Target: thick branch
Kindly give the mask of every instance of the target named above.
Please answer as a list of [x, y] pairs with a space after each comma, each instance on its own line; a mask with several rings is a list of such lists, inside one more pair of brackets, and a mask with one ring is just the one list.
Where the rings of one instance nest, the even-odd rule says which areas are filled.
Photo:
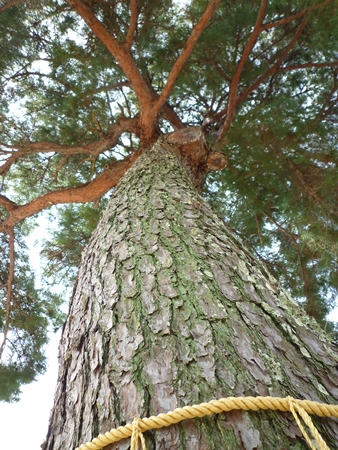
[[[272, 74], [278, 72], [282, 63], [290, 51], [293, 47], [303, 31], [308, 20], [304, 20], [298, 29], [292, 40], [290, 42], [284, 49], [275, 64], [262, 75], [256, 79], [254, 83], [243, 91], [236, 99], [235, 106], [236, 106], [240, 103], [249, 95]], [[215, 122], [222, 118], [225, 114], [229, 115], [229, 103], [227, 107], [214, 116], [213, 122]], [[219, 135], [218, 142], [222, 139]], [[225, 133], [223, 133], [222, 137], [223, 137]]]
[[[53, 205], [68, 203], [74, 203], [91, 202], [100, 198], [108, 191], [117, 184], [126, 171], [131, 167], [139, 156], [142, 151], [138, 150], [123, 160], [119, 161], [108, 167], [94, 180], [81, 186], [77, 187], [59, 190], [48, 193], [24, 205], [15, 207], [11, 209], [7, 208], [10, 213], [7, 219], [0, 224], [0, 231], [5, 231], [24, 219], [33, 215]], [[4, 197], [1, 195], [0, 200]]]
[[184, 128], [185, 126], [173, 109], [170, 105], [166, 103], [162, 109], [163, 115], [169, 122], [174, 128], [176, 130]]
[[16, 203], [9, 199], [5, 196], [1, 194], [0, 195], [0, 206], [3, 206], [6, 210], [10, 212], [10, 211], [14, 211], [18, 206]]
[[74, 8], [98, 38], [115, 58], [126, 76], [130, 82], [132, 88], [137, 96], [139, 103], [141, 112], [147, 108], [152, 100], [153, 96], [151, 91], [143, 78], [130, 53], [128, 47], [119, 43], [115, 38], [96, 17], [89, 6], [81, 0], [66, 0], [72, 8]]
[[267, 5], [267, 0], [262, 0], [260, 8], [256, 22], [254, 28], [244, 49], [241, 58], [234, 75], [231, 83], [229, 99], [227, 109], [227, 114], [225, 122], [221, 130], [217, 141], [221, 141], [228, 129], [233, 119], [235, 112], [237, 93], [238, 86], [240, 79], [244, 66], [247, 61], [252, 50], [262, 29], [262, 23], [264, 18]]
[[125, 43], [126, 43], [127, 47], [130, 48], [137, 28], [138, 10], [137, 4], [137, 0], [130, 0], [130, 23]]
[[[235, 99], [235, 105], [232, 104], [233, 112], [236, 105], [243, 101], [246, 97], [273, 73], [309, 67], [318, 67], [333, 66], [337, 64], [336, 62], [320, 63], [310, 63], [281, 68], [280, 66], [287, 55], [301, 34], [307, 22], [307, 18], [306, 17], [298, 29], [296, 34], [288, 46], [284, 50], [281, 56], [273, 66], [259, 78], [239, 96]], [[260, 31], [263, 31], [273, 27], [281, 25], [297, 19], [318, 8], [332, 3], [332, 0], [327, 0], [322, 3], [317, 4], [298, 13], [270, 24], [262, 25]], [[212, 118], [212, 123], [216, 122], [226, 115], [226, 123], [231, 115], [230, 108], [230, 98], [229, 102], [226, 108], [225, 108]], [[218, 139], [220, 141], [231, 124], [229, 123], [226, 129]], [[233, 113], [231, 119], [233, 121]], [[225, 123], [223, 127], [225, 129]]]
[[256, 81], [243, 92], [236, 100], [236, 104], [241, 102], [252, 92], [261, 84], [271, 75], [279, 70], [281, 65], [286, 57], [294, 46], [306, 26], [307, 20], [305, 19], [300, 26], [297, 31], [293, 38], [290, 42], [284, 49], [275, 64], [262, 75], [256, 79]]
[[[69, 146], [51, 142], [37, 142], [31, 143], [21, 146], [11, 146], [11, 148], [15, 148], [18, 150], [19, 156], [34, 153], [47, 153], [52, 152], [67, 155], [90, 154], [90, 155], [97, 156], [104, 151], [110, 149], [116, 145], [121, 135], [125, 132], [130, 132], [138, 134], [138, 120], [135, 118], [128, 118], [122, 117], [114, 124], [103, 139], [84, 145], [79, 145]], [[7, 163], [0, 168], [0, 174], [2, 174], [2, 169]]]
[[170, 95], [178, 76], [187, 60], [191, 54], [199, 38], [206, 27], [217, 8], [219, 6], [220, 0], [210, 0], [205, 10], [197, 23], [194, 27], [180, 55], [174, 63], [170, 72], [166, 83], [160, 96], [154, 105], [151, 112], [152, 117], [156, 117], [159, 112]]

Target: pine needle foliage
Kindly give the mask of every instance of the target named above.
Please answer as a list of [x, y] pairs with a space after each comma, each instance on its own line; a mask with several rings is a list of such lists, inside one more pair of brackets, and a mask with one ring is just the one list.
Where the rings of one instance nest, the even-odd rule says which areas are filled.
[[[214, 0], [192, 0], [184, 2], [169, 0], [106, 1], [90, 0], [36, 0], [7, 2], [3, 0], [0, 4], [0, 174], [2, 178], [0, 195], [1, 245], [2, 256], [0, 329], [5, 327], [6, 289], [10, 264], [8, 230], [14, 227], [16, 255], [10, 330], [17, 338], [7, 351], [7, 361], [0, 366], [2, 400], [17, 399], [20, 384], [28, 382], [45, 369], [43, 352], [48, 324], [60, 322], [59, 298], [34, 287], [33, 274], [26, 256], [20, 222], [54, 204], [78, 203], [51, 209], [50, 219], [56, 226], [43, 250], [49, 282], [62, 280], [67, 285], [73, 281], [83, 248], [95, 227], [105, 203], [105, 194], [115, 186], [111, 182], [95, 196], [91, 190], [106, 173], [154, 142], [158, 135], [182, 127], [203, 125], [210, 144], [228, 155], [228, 169], [208, 176], [203, 193], [227, 223], [293, 294], [327, 331], [334, 333], [334, 326], [325, 320], [335, 303], [338, 289], [338, 145], [337, 141], [338, 49], [338, 5], [334, 0], [222, 0], [215, 8], [198, 39], [192, 45], [188, 38]], [[156, 115], [147, 122], [142, 121], [165, 90], [170, 77], [175, 79]], [[190, 44], [192, 52], [173, 75], [179, 57]], [[85, 190], [74, 200], [70, 193], [74, 187]], [[23, 211], [19, 219], [13, 219], [19, 206]], [[256, 22], [263, 7], [264, 13], [259, 27]], [[39, 208], [34, 200], [48, 198]], [[93, 27], [93, 16], [99, 24]]]

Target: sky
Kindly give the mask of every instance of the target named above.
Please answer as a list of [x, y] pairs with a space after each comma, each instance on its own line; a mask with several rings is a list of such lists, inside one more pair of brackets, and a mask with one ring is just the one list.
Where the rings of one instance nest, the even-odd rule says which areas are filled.
[[[53, 403], [54, 393], [56, 385], [58, 366], [58, 347], [61, 336], [61, 329], [56, 333], [49, 332], [49, 342], [46, 348], [47, 364], [47, 370], [44, 375], [39, 376], [36, 381], [28, 385], [24, 385], [21, 389], [22, 393], [19, 402], [9, 404], [4, 402], [0, 402], [0, 450], [19, 447], [25, 450], [39, 450], [44, 440], [47, 433], [49, 416]], [[29, 251], [30, 263], [37, 273], [36, 284], [38, 288], [42, 272], [40, 253], [43, 239], [48, 237], [48, 229], [49, 225], [47, 214], [41, 214], [38, 219], [39, 226], [31, 233], [26, 241]]]
[[25, 450], [39, 450], [40, 446], [43, 442], [47, 433], [49, 415], [53, 404], [53, 400], [57, 377], [58, 362], [57, 357], [58, 345], [60, 338], [61, 330], [56, 334], [52, 334], [47, 350], [48, 360], [48, 368], [46, 373], [38, 378], [36, 382], [22, 387], [22, 393], [20, 402], [10, 404], [2, 402], [0, 404], [0, 435], [1, 449], [22, 448]]

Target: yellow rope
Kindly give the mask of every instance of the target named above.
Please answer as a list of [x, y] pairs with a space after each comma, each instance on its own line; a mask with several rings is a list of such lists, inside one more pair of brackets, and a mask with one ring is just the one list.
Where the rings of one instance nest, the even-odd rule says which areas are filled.
[[305, 410], [296, 403], [292, 397], [286, 397], [289, 401], [290, 410], [295, 418], [296, 422], [308, 444], [312, 450], [318, 450], [314, 446], [310, 438], [301, 423], [297, 413], [297, 411], [303, 420], [310, 429], [316, 441], [319, 450], [330, 450], [321, 436], [315, 427], [310, 417]]
[[311, 431], [316, 442], [319, 450], [329, 450], [329, 449], [313, 424], [311, 419], [307, 413], [314, 414], [318, 416], [334, 417], [338, 418], [338, 405], [332, 405], [306, 400], [300, 400], [289, 397], [285, 398], [271, 397], [230, 397], [217, 400], [213, 400], [208, 403], [204, 403], [197, 405], [178, 408], [168, 413], [141, 419], [137, 418], [132, 423], [119, 427], [99, 436], [91, 441], [81, 445], [75, 450], [99, 450], [111, 443], [133, 436], [131, 446], [131, 450], [137, 450], [137, 446], [140, 438], [144, 450], [145, 450], [144, 436], [141, 434], [152, 429], [157, 429], [181, 422], [186, 419], [190, 419], [232, 410], [268, 410], [291, 411], [310, 448], [316, 449], [301, 423], [297, 413], [301, 416], [305, 423]]
[[146, 450], [145, 440], [143, 435], [140, 429], [139, 424], [141, 420], [140, 418], [134, 418], [132, 425], [133, 429], [131, 437], [131, 450], [138, 450], [139, 439], [140, 441], [141, 439], [142, 450]]

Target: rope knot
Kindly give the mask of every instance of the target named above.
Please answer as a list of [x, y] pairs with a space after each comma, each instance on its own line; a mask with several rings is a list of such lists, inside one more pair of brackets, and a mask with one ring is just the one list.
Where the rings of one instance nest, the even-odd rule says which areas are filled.
[[[315, 427], [310, 417], [304, 409], [297, 400], [290, 396], [286, 397], [286, 399], [288, 402], [290, 410], [294, 416], [295, 420], [303, 435], [309, 446], [312, 450], [316, 450], [317, 448], [320, 450], [330, 450]], [[317, 447], [314, 446], [312, 441], [307, 433], [304, 428], [299, 417], [300, 415], [304, 422], [310, 430], [316, 442]]]
[[138, 450], [139, 448], [139, 440], [141, 441], [142, 449], [142, 450], [146, 450], [145, 441], [143, 434], [140, 428], [140, 422], [142, 422], [142, 419], [135, 417], [132, 423], [131, 447], [131, 450]]

